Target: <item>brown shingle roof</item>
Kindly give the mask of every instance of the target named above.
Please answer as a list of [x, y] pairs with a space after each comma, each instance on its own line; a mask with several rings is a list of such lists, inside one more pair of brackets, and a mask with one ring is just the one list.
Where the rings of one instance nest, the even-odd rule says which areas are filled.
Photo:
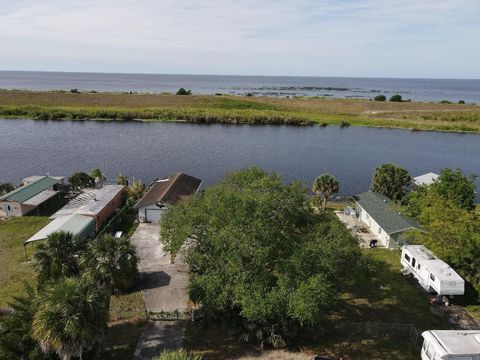
[[178, 173], [163, 179], [156, 180], [147, 193], [143, 197], [134, 207], [139, 208], [160, 202], [169, 203], [175, 203], [189, 198], [197, 191], [201, 183], [201, 180], [183, 173]]

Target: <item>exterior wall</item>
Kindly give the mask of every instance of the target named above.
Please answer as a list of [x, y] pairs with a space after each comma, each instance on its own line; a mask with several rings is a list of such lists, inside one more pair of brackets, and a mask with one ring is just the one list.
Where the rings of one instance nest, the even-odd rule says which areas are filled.
[[376, 237], [380, 243], [382, 245], [390, 249], [398, 248], [398, 245], [396, 241], [390, 237], [360, 205], [356, 204], [356, 210], [359, 217], [360, 221], [366, 225], [369, 229]]
[[7, 217], [15, 217], [22, 216], [28, 213], [36, 208], [35, 206], [28, 206], [20, 204], [21, 203], [6, 201], [1, 201], [0, 204], [0, 209], [4, 212]]
[[105, 222], [115, 211], [122, 203], [123, 192], [119, 192], [95, 217], [96, 227], [96, 232], [99, 232]]
[[[159, 221], [165, 210], [165, 208], [159, 209], [158, 205], [152, 204], [151, 205], [144, 207], [138, 209], [138, 213], [139, 219], [144, 219], [144, 221]], [[152, 215], [156, 213], [157, 213], [159, 214], [158, 219], [156, 217], [152, 219]]]

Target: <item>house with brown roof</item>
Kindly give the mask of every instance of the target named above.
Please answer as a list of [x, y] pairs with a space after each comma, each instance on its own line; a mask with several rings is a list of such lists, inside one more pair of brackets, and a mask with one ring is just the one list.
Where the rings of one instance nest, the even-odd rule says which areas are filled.
[[168, 205], [188, 200], [193, 195], [197, 192], [200, 187], [202, 181], [196, 178], [183, 173], [177, 173], [177, 174], [161, 179], [157, 179], [151, 186], [148, 192], [135, 204], [134, 208], [138, 209], [138, 214], [140, 222], [158, 222]]

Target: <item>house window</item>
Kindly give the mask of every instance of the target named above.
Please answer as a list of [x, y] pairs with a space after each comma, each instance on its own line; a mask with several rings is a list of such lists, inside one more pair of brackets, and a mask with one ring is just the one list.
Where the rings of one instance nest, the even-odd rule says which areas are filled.
[[378, 233], [381, 234], [382, 233], [382, 229], [380, 228], [379, 227]]
[[404, 256], [405, 259], [409, 262], [410, 262], [410, 256], [405, 253]]
[[11, 211], [11, 209], [10, 205], [7, 205], [7, 210], [10, 211]]
[[435, 276], [432, 274], [430, 274], [430, 279], [433, 281], [435, 281]]

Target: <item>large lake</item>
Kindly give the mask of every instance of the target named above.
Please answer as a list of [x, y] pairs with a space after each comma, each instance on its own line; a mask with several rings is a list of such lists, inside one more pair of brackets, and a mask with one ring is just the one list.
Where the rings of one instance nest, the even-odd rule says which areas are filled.
[[149, 183], [157, 178], [181, 171], [203, 179], [207, 185], [217, 182], [227, 172], [254, 165], [279, 173], [287, 180], [299, 179], [309, 186], [319, 173], [330, 172], [339, 178], [343, 196], [367, 190], [375, 167], [381, 163], [394, 162], [408, 169], [413, 176], [432, 171], [437, 172], [443, 167], [459, 168], [468, 173], [480, 173], [480, 135], [431, 132], [415, 132], [403, 130], [357, 127], [342, 128], [335, 126], [322, 127], [318, 126], [305, 127], [262, 125], [208, 125], [173, 123], [138, 123], [45, 121], [0, 119], [0, 181], [18, 183], [24, 176], [48, 174], [54, 175], [67, 175], [78, 170], [88, 171], [97, 166], [111, 179], [120, 172]]

